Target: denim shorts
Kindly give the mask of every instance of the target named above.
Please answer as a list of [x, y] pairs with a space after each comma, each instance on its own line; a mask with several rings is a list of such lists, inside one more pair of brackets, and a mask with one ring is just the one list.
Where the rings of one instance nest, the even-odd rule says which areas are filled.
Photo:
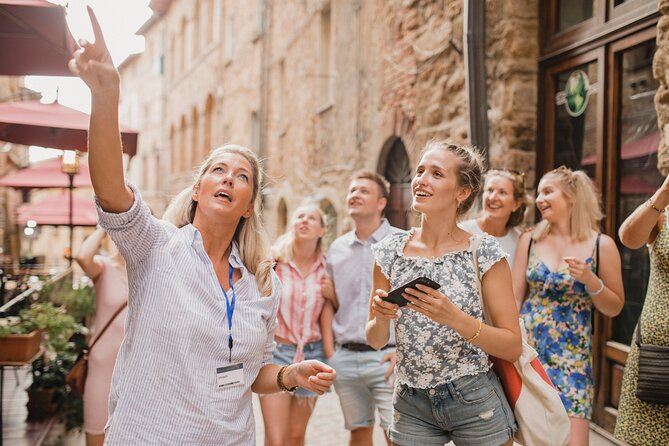
[[[279, 365], [289, 365], [293, 363], [297, 348], [296, 346], [277, 342], [277, 345], [273, 355], [273, 363]], [[317, 360], [325, 363], [322, 341], [315, 341], [304, 345], [303, 351], [305, 360]], [[298, 387], [292, 395], [303, 397], [318, 397], [316, 393], [306, 389]]]
[[400, 385], [396, 387], [393, 397], [393, 421], [389, 430], [390, 437], [394, 444], [403, 446], [424, 445], [442, 445], [452, 441], [458, 446], [498, 446], [512, 439], [517, 428], [513, 413], [505, 397], [500, 383], [493, 370], [476, 375], [462, 377], [434, 388], [421, 389]]

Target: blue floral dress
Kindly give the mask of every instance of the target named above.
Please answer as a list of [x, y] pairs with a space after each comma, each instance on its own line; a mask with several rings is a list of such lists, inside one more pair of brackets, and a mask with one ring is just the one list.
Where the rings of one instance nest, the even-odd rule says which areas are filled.
[[[529, 343], [537, 350], [539, 358], [560, 394], [563, 403], [570, 417], [590, 419], [594, 386], [592, 367], [592, 328], [591, 319], [594, 306], [584, 284], [574, 279], [569, 273], [568, 266], [553, 272], [538, 257], [531, 249], [526, 275], [528, 286], [528, 296], [521, 307], [520, 314], [527, 330]], [[595, 272], [595, 262], [592, 256], [585, 261]]]

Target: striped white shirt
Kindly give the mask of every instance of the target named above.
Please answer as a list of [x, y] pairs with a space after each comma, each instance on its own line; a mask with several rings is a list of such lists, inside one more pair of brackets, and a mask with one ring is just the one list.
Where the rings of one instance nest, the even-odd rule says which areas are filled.
[[320, 316], [324, 303], [324, 298], [321, 293], [320, 281], [325, 273], [325, 258], [321, 255], [307, 274], [303, 275], [293, 261], [287, 262], [277, 262], [276, 271], [282, 283], [282, 295], [278, 318], [279, 324], [275, 335], [290, 341], [297, 346], [295, 362], [303, 360], [303, 348], [304, 344], [321, 340], [322, 336], [320, 324]]
[[[234, 285], [237, 300], [232, 329], [234, 343], [231, 362], [229, 361], [228, 328], [224, 296], [210, 260], [204, 249], [200, 232], [191, 225], [178, 229], [167, 222], [154, 218], [134, 187], [130, 185], [136, 197], [130, 210], [119, 214], [106, 213], [98, 206], [99, 222], [118, 246], [127, 263], [129, 291], [129, 305], [125, 331], [126, 335], [119, 352], [113, 375], [105, 440], [107, 445], [251, 445], [256, 442], [251, 393], [251, 386], [262, 366], [271, 363], [280, 293], [280, 286], [277, 276], [273, 274], [273, 292], [271, 297], [261, 296], [254, 277], [242, 264], [236, 244], [231, 248], [230, 263], [242, 271], [242, 277]], [[216, 368], [242, 362], [244, 367], [245, 384], [223, 389], [217, 387]]]

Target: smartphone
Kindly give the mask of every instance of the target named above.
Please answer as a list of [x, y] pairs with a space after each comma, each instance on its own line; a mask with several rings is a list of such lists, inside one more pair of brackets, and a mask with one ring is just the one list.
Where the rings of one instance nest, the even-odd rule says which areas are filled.
[[419, 284], [424, 285], [436, 290], [442, 286], [434, 281], [428, 278], [423, 276], [415, 279], [395, 289], [388, 292], [388, 296], [381, 298], [385, 301], [390, 302], [396, 304], [400, 307], [406, 306], [409, 302], [402, 295], [405, 289], [410, 288], [417, 289], [416, 285]]

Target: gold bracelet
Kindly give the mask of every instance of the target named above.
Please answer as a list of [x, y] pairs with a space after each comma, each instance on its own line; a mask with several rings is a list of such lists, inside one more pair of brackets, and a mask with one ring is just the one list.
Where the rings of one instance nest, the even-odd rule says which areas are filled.
[[281, 391], [290, 392], [294, 392], [297, 388], [298, 387], [287, 388], [283, 382], [283, 375], [288, 366], [287, 365], [283, 365], [279, 370], [278, 374], [277, 375], [277, 381], [276, 381], [278, 386]]
[[658, 209], [653, 202], [652, 199], [649, 198], [647, 202], [646, 201], [646, 206], [651, 208], [657, 212], [659, 213], [663, 213], [664, 211], [664, 209]]
[[475, 334], [472, 336], [468, 338], [464, 338], [466, 342], [470, 342], [477, 338], [480, 335], [482, 326], [482, 320], [479, 319], [478, 322], [478, 328]]

